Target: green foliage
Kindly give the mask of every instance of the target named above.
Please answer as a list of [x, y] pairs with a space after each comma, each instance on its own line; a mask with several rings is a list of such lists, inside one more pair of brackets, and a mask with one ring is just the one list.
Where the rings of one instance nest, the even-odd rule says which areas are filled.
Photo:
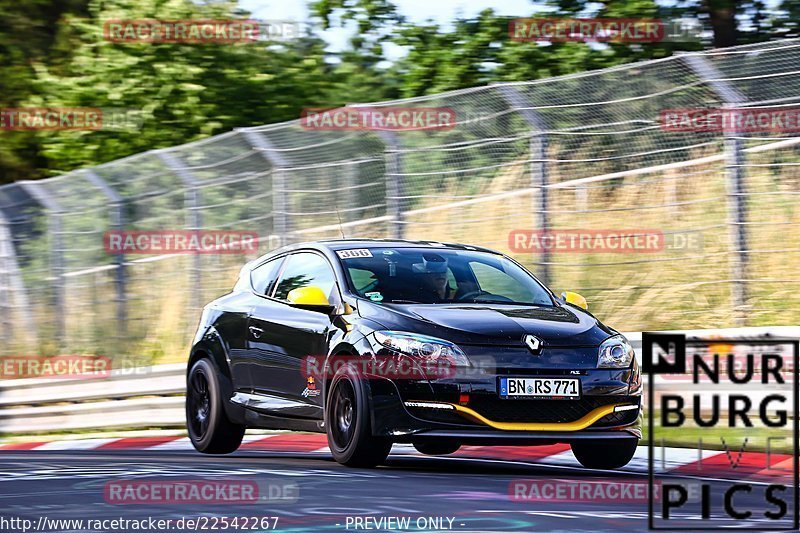
[[[22, 2], [11, 0], [0, 0], [0, 97], [0, 107], [19, 107], [30, 97], [35, 74], [32, 64], [36, 62], [46, 62], [56, 66], [68, 56], [68, 51], [57, 43], [55, 27], [68, 14], [85, 14], [87, 0], [33, 0]], [[11, 134], [0, 134], [0, 182], [32, 178], [31, 173], [46, 164], [39, 155], [35, 135], [25, 132], [15, 132]]]
[[[83, 11], [65, 12], [46, 28], [52, 35], [48, 43], [31, 42], [0, 32], [0, 50], [13, 66], [4, 68], [0, 84], [0, 102], [5, 106], [52, 107], [86, 107], [129, 111], [141, 126], [93, 131], [25, 132], [13, 131], [0, 133], [0, 182], [41, 177], [117, 159], [146, 150], [174, 145], [241, 127], [295, 119], [304, 107], [327, 107], [342, 104], [342, 96], [335, 96], [337, 79], [324, 51], [326, 43], [311, 35], [284, 42], [180, 44], [112, 43], [103, 39], [103, 23], [110, 19], [210, 19], [243, 18], [247, 16], [231, 1], [202, 4], [186, 0], [161, 1], [145, 0], [135, 2], [91, 0]], [[37, 49], [47, 48], [63, 52], [48, 54]], [[362, 73], [364, 79], [373, 78], [369, 73]], [[374, 95], [364, 90], [365, 97]]]
[[287, 44], [254, 43], [159, 44], [137, 43], [114, 44], [102, 39], [102, 24], [107, 19], [132, 19], [149, 17], [164, 19], [195, 18], [223, 19], [242, 16], [233, 2], [200, 5], [187, 1], [163, 3], [152, 0], [112, 5], [95, 0], [90, 5], [91, 17], [87, 19], [69, 18], [63, 26], [70, 28], [73, 52], [71, 59], [58, 70], [39, 63], [36, 68], [35, 93], [28, 105], [133, 109], [142, 121], [141, 129], [40, 133], [41, 152], [48, 161], [48, 172], [52, 173], [111, 160], [150, 149], [168, 146], [244, 126], [287, 120], [298, 116], [304, 103], [323, 92], [330, 69], [324, 60], [323, 42], [309, 36]]
[[[768, 10], [762, 0], [682, 0], [669, 5], [650, 0], [611, 0], [599, 3], [582, 0], [550, 0], [545, 4], [532, 4], [530, 13], [519, 13], [519, 17], [697, 17], [714, 36], [708, 43], [672, 43], [592, 45], [581, 43], [525, 43], [508, 39], [509, 20], [489, 8], [472, 17], [460, 17], [444, 28], [430, 21], [416, 25], [405, 20], [391, 0], [311, 0], [311, 14], [322, 28], [343, 27], [353, 35], [346, 49], [334, 53], [326, 49], [327, 43], [310, 33], [292, 41], [269, 43], [203, 44], [115, 44], [102, 39], [103, 23], [110, 19], [247, 18], [234, 0], [199, 2], [189, 0], [35, 0], [23, 3], [0, 0], [0, 106], [84, 107], [125, 110], [141, 125], [96, 131], [26, 132], [0, 132], [0, 183], [21, 179], [36, 179], [87, 166], [92, 166], [155, 148], [172, 146], [240, 127], [278, 122], [298, 118], [302, 109], [417, 96], [501, 81], [520, 81], [562, 75], [671, 54], [711, 44], [724, 45], [798, 35], [799, 0], [785, 0]], [[389, 45], [406, 51], [396, 62], [387, 60]]]

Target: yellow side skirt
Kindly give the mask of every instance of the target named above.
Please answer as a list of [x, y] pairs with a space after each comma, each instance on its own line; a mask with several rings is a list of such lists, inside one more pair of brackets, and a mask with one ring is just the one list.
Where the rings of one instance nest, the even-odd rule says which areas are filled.
[[578, 431], [586, 428], [605, 416], [613, 413], [616, 407], [621, 406], [626, 404], [614, 404], [600, 407], [593, 410], [578, 420], [560, 423], [556, 422], [539, 423], [497, 422], [488, 419], [471, 409], [462, 405], [451, 404], [461, 415], [465, 417], [499, 430], [522, 431]]

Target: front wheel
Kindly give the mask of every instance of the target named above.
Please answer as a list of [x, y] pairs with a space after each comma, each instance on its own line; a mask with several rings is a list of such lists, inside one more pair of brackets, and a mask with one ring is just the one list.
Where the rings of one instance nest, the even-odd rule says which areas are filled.
[[383, 463], [391, 450], [392, 444], [388, 439], [372, 436], [368, 396], [364, 381], [355, 369], [344, 366], [336, 372], [331, 381], [326, 404], [325, 421], [329, 447], [334, 459], [341, 464], [352, 467], [371, 468]]
[[571, 443], [572, 452], [583, 467], [594, 469], [616, 469], [627, 465], [633, 457], [637, 449], [638, 439], [634, 438], [626, 438], [624, 439], [593, 439], [578, 440]]
[[208, 359], [204, 358], [199, 360], [192, 366], [187, 379], [186, 414], [188, 434], [193, 445], [200, 452], [210, 454], [221, 454], [230, 453], [238, 449], [242, 441], [246, 428], [245, 426], [232, 423], [228, 418], [225, 412], [220, 384], [215, 367]]

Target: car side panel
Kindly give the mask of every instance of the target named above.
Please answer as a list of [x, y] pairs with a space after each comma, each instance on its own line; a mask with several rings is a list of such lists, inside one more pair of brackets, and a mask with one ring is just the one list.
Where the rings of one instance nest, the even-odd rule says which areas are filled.
[[[192, 367], [195, 361], [203, 357], [208, 357], [211, 361], [217, 372], [222, 393], [222, 397], [227, 400], [233, 396], [234, 389], [224, 341], [217, 330], [212, 327], [207, 329], [198, 342], [193, 346], [187, 371]], [[245, 424], [245, 413], [243, 408], [229, 401], [223, 401], [226, 414], [233, 423]]]
[[331, 318], [323, 313], [296, 308], [273, 300], [263, 299], [255, 307], [249, 319], [249, 327], [256, 328], [260, 335], [257, 339], [252, 331], [248, 331], [248, 348], [250, 356], [254, 361], [252, 379], [254, 392], [276, 396], [319, 407], [319, 417], [322, 409], [321, 384], [317, 384], [317, 378], [312, 382], [304, 367], [306, 358], [312, 357], [323, 361], [328, 352], [328, 342], [335, 333]]
[[219, 300], [212, 305], [209, 311], [212, 315], [211, 323], [223, 341], [233, 387], [235, 391], [249, 390], [252, 386], [251, 368], [252, 362], [248, 356], [245, 332], [247, 325], [247, 320], [254, 303], [253, 301], [256, 297], [248, 292], [241, 292], [229, 295]]

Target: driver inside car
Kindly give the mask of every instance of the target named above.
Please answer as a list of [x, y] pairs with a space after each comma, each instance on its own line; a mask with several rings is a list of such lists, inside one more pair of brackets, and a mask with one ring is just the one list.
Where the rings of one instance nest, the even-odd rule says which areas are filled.
[[422, 301], [452, 301], [455, 295], [455, 291], [449, 286], [448, 277], [448, 262], [442, 257], [435, 254], [423, 254], [423, 263], [414, 263], [411, 271], [421, 279], [421, 290], [425, 297]]

